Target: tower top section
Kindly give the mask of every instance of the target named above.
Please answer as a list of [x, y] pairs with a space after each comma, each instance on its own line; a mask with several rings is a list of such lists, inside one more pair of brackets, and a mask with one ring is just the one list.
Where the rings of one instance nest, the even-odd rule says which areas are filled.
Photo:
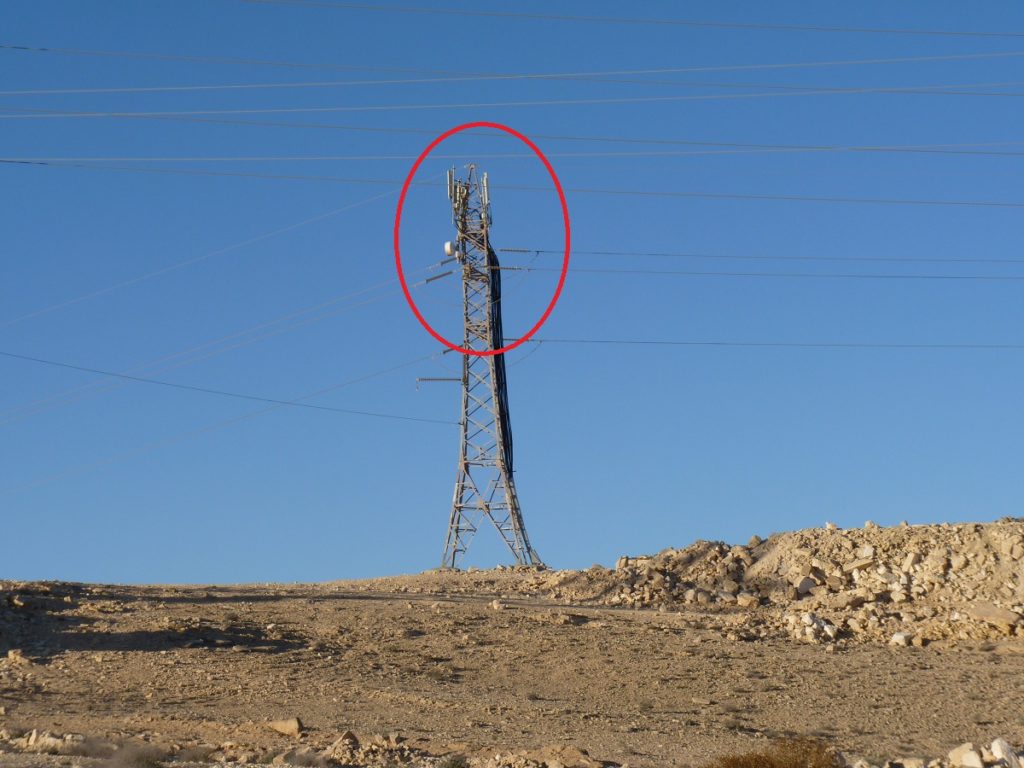
[[492, 222], [488, 177], [487, 173], [478, 174], [475, 164], [466, 165], [466, 175], [464, 179], [457, 177], [455, 166], [448, 170], [447, 177], [448, 196], [452, 204], [452, 219], [460, 238], [471, 232], [477, 234], [488, 230]]

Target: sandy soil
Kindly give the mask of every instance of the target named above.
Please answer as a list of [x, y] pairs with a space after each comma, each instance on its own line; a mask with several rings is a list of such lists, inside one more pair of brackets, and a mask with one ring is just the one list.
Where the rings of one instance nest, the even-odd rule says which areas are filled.
[[[0, 658], [0, 723], [10, 739], [30, 728], [109, 739], [142, 738], [165, 745], [234, 744], [234, 751], [281, 752], [299, 743], [325, 748], [347, 729], [364, 739], [373, 734], [399, 733], [407, 745], [437, 753], [481, 754], [551, 745], [576, 745], [598, 759], [638, 766], [700, 765], [718, 753], [746, 750], [782, 735], [811, 735], [877, 761], [900, 756], [938, 757], [965, 740], [985, 742], [999, 736], [1024, 744], [1024, 643], [1020, 638], [903, 648], [874, 643], [826, 647], [779, 637], [744, 641], [729, 628], [746, 620], [738, 607], [684, 606], [677, 612], [563, 604], [522, 588], [536, 573], [492, 572], [422, 575], [371, 581], [289, 586], [137, 587], [0, 583]], [[272, 731], [267, 720], [299, 717], [306, 729], [298, 741]]]

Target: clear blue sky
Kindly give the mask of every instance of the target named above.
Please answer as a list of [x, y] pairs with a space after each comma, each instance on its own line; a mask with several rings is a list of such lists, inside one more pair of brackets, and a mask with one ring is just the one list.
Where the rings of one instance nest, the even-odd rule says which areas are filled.
[[[1017, 3], [777, 3], [445, 2], [443, 8], [829, 27], [991, 32], [986, 36], [691, 26], [403, 12], [233, 0], [40, 0], [4, 5], [1, 43], [50, 51], [0, 50], [2, 156], [49, 164], [1, 164], [4, 279], [0, 283], [0, 352], [287, 401], [422, 358], [420, 362], [309, 398], [309, 404], [446, 421], [459, 416], [455, 384], [416, 385], [416, 376], [452, 376], [459, 366], [415, 321], [395, 283], [391, 234], [399, 181], [431, 136], [467, 120], [500, 120], [537, 139], [568, 189], [577, 269], [735, 273], [722, 276], [571, 271], [561, 302], [537, 338], [879, 344], [1023, 344], [1024, 280], [809, 277], [798, 275], [1022, 276], [1024, 57], [979, 55], [1024, 52], [1024, 10]], [[621, 346], [547, 343], [508, 355], [519, 492], [533, 544], [551, 566], [575, 568], [710, 537], [743, 542], [753, 534], [820, 525], [992, 519], [1024, 511], [1022, 349]], [[0, 359], [0, 577], [143, 582], [318, 580], [420, 571], [439, 563], [454, 478], [458, 435], [455, 426], [262, 404], [110, 378], [7, 357]], [[524, 148], [500, 136], [459, 136], [427, 161], [411, 194], [401, 236], [408, 268], [422, 276], [452, 232], [440, 173], [475, 158], [493, 180], [495, 247], [558, 249], [562, 234], [553, 194], [544, 173]], [[509, 277], [505, 310], [509, 336], [529, 328], [552, 292], [557, 254], [506, 254], [506, 262], [544, 269]], [[415, 292], [438, 329], [457, 335], [458, 287], [450, 277]], [[452, 79], [467, 73], [604, 73], [587, 79]], [[857, 147], [946, 147], [944, 151], [777, 151], [777, 145]], [[466, 564], [488, 565], [507, 559], [484, 530]], [[1018, 207], [853, 202], [849, 199], [1018, 203]], [[612, 195], [594, 189], [712, 194], [728, 197]], [[196, 90], [195, 86], [328, 83], [329, 85]], [[89, 112], [179, 113], [141, 116], [80, 116]], [[586, 250], [702, 256], [593, 255]], [[668, 142], [582, 141], [581, 136]]]

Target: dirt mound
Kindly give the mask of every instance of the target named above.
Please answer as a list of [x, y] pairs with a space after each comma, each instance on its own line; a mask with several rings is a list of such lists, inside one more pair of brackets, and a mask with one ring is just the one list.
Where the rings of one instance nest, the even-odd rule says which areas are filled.
[[756, 536], [746, 545], [731, 546], [723, 542], [699, 541], [681, 549], [667, 549], [653, 556], [621, 557], [613, 571], [596, 567], [582, 572], [560, 572], [538, 575], [530, 585], [558, 599], [625, 607], [675, 609], [690, 606], [724, 609], [731, 606], [761, 614], [759, 625], [772, 624], [803, 640], [827, 642], [841, 638], [890, 641], [902, 645], [942, 639], [978, 639], [1024, 636], [1024, 519], [1005, 519], [995, 523], [882, 527], [869, 523], [862, 529], [821, 528], [774, 534], [765, 541]]

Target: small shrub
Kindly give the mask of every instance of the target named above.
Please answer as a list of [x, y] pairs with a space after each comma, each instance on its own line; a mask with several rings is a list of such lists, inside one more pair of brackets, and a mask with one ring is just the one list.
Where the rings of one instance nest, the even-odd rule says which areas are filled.
[[287, 753], [284, 757], [284, 761], [287, 765], [296, 766], [300, 768], [328, 768], [331, 764], [330, 760], [324, 755], [318, 753], [314, 750], [306, 748], [297, 750]]
[[161, 750], [151, 745], [139, 744], [125, 744], [119, 748], [102, 764], [103, 768], [160, 768], [160, 761], [167, 759], [167, 755]]
[[175, 756], [175, 760], [179, 762], [198, 763], [210, 762], [210, 756], [215, 751], [212, 746], [184, 746]]
[[88, 737], [82, 740], [65, 742], [60, 751], [62, 755], [72, 756], [98, 758], [110, 758], [116, 750], [116, 746], [108, 741], [90, 737]]
[[463, 755], [453, 755], [448, 757], [439, 764], [438, 768], [469, 768], [469, 762]]
[[440, 666], [434, 666], [427, 669], [425, 673], [426, 677], [436, 682], [442, 682], [447, 681], [450, 677], [450, 671], [444, 667]]
[[712, 762], [710, 768], [841, 768], [842, 764], [837, 754], [821, 742], [810, 739], [787, 739], [774, 742], [765, 750], [721, 757]]

